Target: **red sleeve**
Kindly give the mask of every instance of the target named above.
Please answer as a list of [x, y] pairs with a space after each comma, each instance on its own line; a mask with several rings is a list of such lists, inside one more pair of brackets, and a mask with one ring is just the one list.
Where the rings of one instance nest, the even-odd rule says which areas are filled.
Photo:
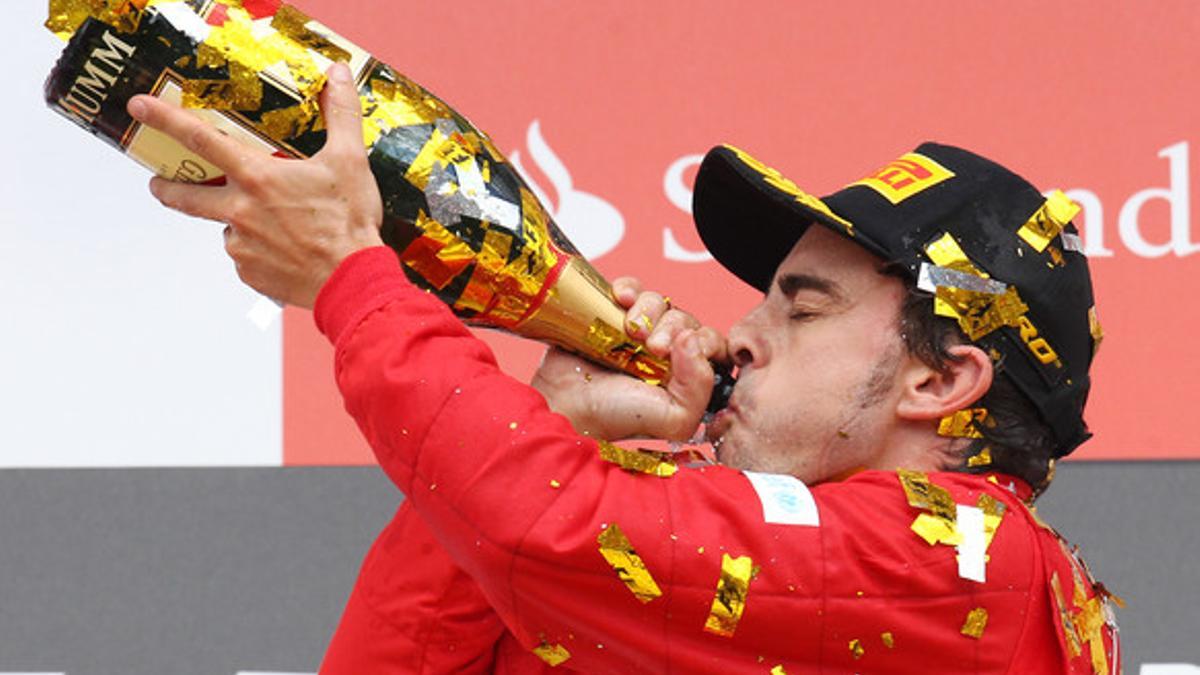
[[[336, 375], [348, 411], [355, 418], [388, 475], [403, 490], [453, 558], [475, 578], [502, 619], [525, 647], [560, 644], [572, 655], [568, 666], [582, 671], [663, 672], [767, 672], [777, 663], [801, 673], [812, 667], [872, 668], [853, 647], [855, 641], [875, 658], [919, 657], [923, 646], [963, 651], [959, 665], [993, 663], [1011, 654], [1023, 619], [992, 624], [988, 651], [958, 632], [968, 608], [986, 590], [997, 613], [1019, 615], [1029, 589], [1031, 564], [996, 564], [996, 558], [1029, 556], [1025, 533], [998, 534], [989, 568], [1009, 570], [992, 575], [986, 589], [957, 577], [953, 547], [927, 545], [907, 529], [914, 517], [893, 474], [875, 474], [811, 492], [795, 480], [758, 488], [740, 472], [716, 466], [685, 469], [668, 478], [631, 473], [598, 458], [596, 442], [576, 435], [567, 420], [549, 411], [539, 392], [500, 373], [490, 352], [439, 301], [407, 283], [391, 250], [380, 248], [359, 252], [343, 263], [322, 291], [315, 310], [319, 328], [336, 346]], [[743, 614], [727, 636], [706, 629], [726, 559], [747, 557], [756, 571]], [[662, 595], [639, 599], [600, 553], [596, 536], [614, 523], [624, 532]], [[776, 509], [794, 522], [768, 522]]]

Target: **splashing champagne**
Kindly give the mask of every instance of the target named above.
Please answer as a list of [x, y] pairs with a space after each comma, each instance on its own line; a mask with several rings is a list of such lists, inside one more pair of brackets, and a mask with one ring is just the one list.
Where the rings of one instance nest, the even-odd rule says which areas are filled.
[[[358, 85], [364, 113], [364, 142], [384, 203], [383, 241], [396, 251], [409, 278], [441, 299], [469, 324], [506, 330], [561, 347], [656, 385], [668, 379], [668, 363], [650, 354], [624, 331], [624, 310], [613, 301], [610, 285], [583, 259], [490, 139], [437, 97], [294, 8], [274, 0], [51, 0], [47, 27], [70, 42], [46, 84], [47, 104], [163, 177], [195, 183], [220, 184], [225, 179], [217, 168], [158, 132], [133, 121], [124, 110], [130, 97], [147, 93], [185, 106], [236, 140], [279, 156], [305, 158], [321, 150], [326, 136], [317, 100], [332, 62], [347, 62]], [[714, 403], [729, 395], [726, 382]]]

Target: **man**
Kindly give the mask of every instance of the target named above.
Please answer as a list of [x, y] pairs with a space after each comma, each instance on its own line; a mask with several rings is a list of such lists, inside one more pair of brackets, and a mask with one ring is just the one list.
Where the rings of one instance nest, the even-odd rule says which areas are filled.
[[[701, 236], [718, 261], [766, 295], [730, 332], [727, 340], [628, 280], [617, 291], [632, 316], [652, 319], [648, 347], [671, 358], [673, 378], [661, 389], [597, 371], [564, 354], [550, 353], [533, 389], [503, 376], [485, 348], [438, 302], [408, 283], [391, 251], [379, 246], [380, 202], [362, 152], [357, 95], [345, 69], [334, 67], [323, 101], [330, 136], [324, 151], [305, 163], [256, 157], [171, 107], [141, 97], [130, 104], [131, 115], [174, 136], [224, 170], [231, 181], [222, 189], [153, 182], [152, 190], [167, 206], [228, 223], [226, 246], [245, 281], [266, 294], [314, 310], [319, 329], [335, 344], [338, 386], [386, 472], [407, 495], [406, 508], [372, 551], [325, 669], [331, 672], [387, 671], [385, 652], [353, 662], [347, 651], [376, 649], [368, 636], [424, 629], [397, 648], [395, 672], [411, 672], [411, 648], [421, 642], [440, 659], [454, 645], [468, 653], [454, 668], [529, 673], [530, 651], [550, 666], [581, 672], [942, 672], [1103, 673], [1119, 671], [1120, 658], [1107, 593], [1027, 505], [1050, 478], [1054, 461], [1088, 438], [1081, 414], [1089, 385], [1087, 372], [1098, 338], [1087, 270], [1064, 198], [1045, 198], [1015, 174], [965, 151], [929, 143], [821, 201], [738, 150], [720, 147], [709, 154], [697, 178], [695, 213]], [[662, 457], [621, 450], [595, 438], [685, 438], [699, 423], [713, 379], [710, 361], [729, 358], [739, 367], [739, 382], [728, 407], [708, 428], [721, 466], [680, 467]], [[424, 554], [446, 557], [428, 578], [405, 568]]]

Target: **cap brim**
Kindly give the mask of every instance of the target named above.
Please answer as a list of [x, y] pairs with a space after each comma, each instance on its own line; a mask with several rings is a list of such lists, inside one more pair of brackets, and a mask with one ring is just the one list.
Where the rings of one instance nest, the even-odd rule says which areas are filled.
[[776, 270], [811, 223], [816, 222], [850, 238], [874, 252], [876, 248], [855, 233], [850, 223], [832, 213], [822, 201], [805, 193], [774, 171], [729, 146], [718, 146], [709, 151], [702, 162], [696, 178], [693, 197], [693, 215], [699, 236], [708, 250], [719, 263], [745, 282], [765, 293], [769, 288]]

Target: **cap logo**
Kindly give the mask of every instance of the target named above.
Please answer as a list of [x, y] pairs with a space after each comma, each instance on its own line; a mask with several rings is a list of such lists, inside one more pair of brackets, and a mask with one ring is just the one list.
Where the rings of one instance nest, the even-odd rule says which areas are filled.
[[766, 165], [746, 152], [732, 145], [723, 146], [735, 154], [742, 164], [760, 175], [765, 183], [782, 192], [794, 198], [797, 202], [823, 214], [839, 224], [848, 235], [853, 236], [853, 224], [849, 221], [833, 212], [824, 201], [804, 191], [775, 169]]
[[850, 185], [861, 185], [871, 188], [887, 199], [894, 205], [926, 189], [953, 177], [955, 174], [928, 157], [915, 153], [908, 153], [892, 161], [869, 176]]

